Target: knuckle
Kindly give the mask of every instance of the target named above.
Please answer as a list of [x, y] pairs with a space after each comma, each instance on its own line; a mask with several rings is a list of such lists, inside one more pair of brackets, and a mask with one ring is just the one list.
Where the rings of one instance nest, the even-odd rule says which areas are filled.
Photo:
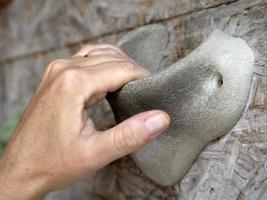
[[58, 70], [59, 69], [63, 67], [67, 66], [68, 62], [68, 60], [62, 59], [59, 59], [52, 61], [48, 66], [46, 70], [46, 73], [53, 74], [55, 74]]
[[98, 84], [92, 81], [87, 81], [88, 83], [87, 90], [88, 96], [90, 100], [91, 103], [94, 104], [98, 102], [103, 98], [105, 97], [105, 92], [102, 91], [105, 89], [102, 89], [101, 85]]
[[59, 59], [52, 61], [49, 65], [49, 67], [51, 70], [59, 67], [64, 66], [67, 64], [67, 60], [63, 59]]
[[124, 126], [124, 127], [120, 129], [117, 133], [114, 134], [114, 145], [117, 150], [122, 153], [125, 154], [129, 153], [140, 147], [143, 142], [142, 139], [138, 138], [136, 133], [131, 126], [127, 125]]
[[63, 88], [69, 89], [73, 86], [75, 82], [77, 82], [78, 79], [79, 81], [79, 72], [77, 70], [73, 69], [67, 69], [63, 71], [59, 74], [59, 75], [57, 79], [57, 80], [59, 84], [61, 89], [65, 89]]
[[61, 77], [64, 82], [72, 82], [77, 78], [78, 74], [78, 72], [74, 69], [67, 69], [65, 70], [61, 73]]

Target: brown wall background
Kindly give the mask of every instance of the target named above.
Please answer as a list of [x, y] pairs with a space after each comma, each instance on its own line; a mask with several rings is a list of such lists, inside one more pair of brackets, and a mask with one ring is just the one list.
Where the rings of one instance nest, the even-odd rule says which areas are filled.
[[[115, 44], [123, 35], [132, 30], [143, 25], [159, 23], [166, 25], [174, 34], [175, 52], [168, 52], [170, 63], [185, 56], [205, 39], [212, 30], [219, 29], [231, 35], [243, 37], [254, 50], [256, 58], [255, 62], [253, 88], [248, 108], [243, 117], [237, 125], [229, 134], [208, 146], [201, 154], [184, 179], [172, 187], [161, 187], [151, 182], [136, 168], [131, 159], [127, 157], [113, 163], [85, 182], [77, 184], [63, 191], [50, 194], [47, 199], [165, 199], [177, 199], [181, 200], [194, 199], [238, 200], [245, 199], [267, 199], [267, 164], [266, 160], [267, 146], [267, 41], [267, 0], [104, 0], [68, 0], [64, 1], [48, 0], [13, 0], [8, 7], [0, 9], [0, 124], [15, 115], [23, 111], [33, 92], [45, 67], [54, 59], [70, 57], [81, 45], [88, 43], [108, 43]], [[112, 126], [114, 122], [110, 108], [106, 102], [102, 102], [91, 112], [98, 128], [106, 128]]]

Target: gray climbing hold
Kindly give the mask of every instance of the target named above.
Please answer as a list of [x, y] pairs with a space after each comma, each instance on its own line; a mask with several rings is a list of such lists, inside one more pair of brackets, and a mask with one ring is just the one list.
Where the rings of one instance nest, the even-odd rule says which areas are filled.
[[[144, 79], [131, 82], [126, 85], [120, 90], [107, 96], [114, 112], [116, 120], [119, 122], [137, 113], [153, 109], [160, 109], [166, 111], [171, 117], [171, 123], [169, 128], [161, 135], [156, 139], [132, 155], [133, 159], [146, 175], [156, 182], [162, 185], [172, 185], [181, 179], [190, 168], [192, 164], [202, 149], [212, 140], [229, 132], [240, 118], [246, 106], [251, 86], [253, 71], [254, 54], [244, 40], [232, 37], [224, 34], [217, 30], [212, 32], [208, 39], [204, 42], [189, 55], [170, 66]], [[169, 34], [165, 27], [160, 25], [156, 25], [141, 28], [130, 33], [123, 38], [119, 44], [124, 51], [140, 65], [146, 67], [155, 73], [159, 68], [161, 60], [164, 56], [164, 50], [168, 44]]]

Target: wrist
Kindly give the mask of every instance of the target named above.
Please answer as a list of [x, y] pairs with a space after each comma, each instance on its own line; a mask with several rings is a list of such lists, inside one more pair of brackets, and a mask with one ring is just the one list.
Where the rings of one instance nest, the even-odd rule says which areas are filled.
[[30, 176], [29, 170], [25, 169], [26, 170], [16, 170], [13, 168], [17, 168], [6, 164], [0, 159], [0, 200], [38, 200], [42, 198], [47, 193], [45, 190], [45, 180], [39, 177], [35, 177], [31, 175]]

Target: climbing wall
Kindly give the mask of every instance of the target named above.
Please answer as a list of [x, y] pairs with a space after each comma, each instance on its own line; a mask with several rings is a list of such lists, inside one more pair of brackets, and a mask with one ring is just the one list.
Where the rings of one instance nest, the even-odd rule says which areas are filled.
[[[23, 111], [39, 81], [41, 75], [48, 63], [57, 58], [66, 58], [70, 56], [82, 45], [88, 43], [108, 43], [115, 44], [123, 35], [136, 28], [144, 25], [160, 23], [169, 28], [175, 50], [167, 52], [166, 66], [187, 55], [205, 39], [213, 29], [219, 29], [231, 35], [245, 39], [254, 51], [255, 55], [254, 77], [250, 99], [247, 108], [238, 124], [224, 137], [210, 143], [200, 155], [190, 170], [181, 182], [171, 187], [163, 187], [155, 184], [146, 178], [128, 156], [112, 163], [91, 177], [64, 190], [49, 194], [45, 200], [59, 200], [112, 199], [116, 200], [133, 199], [222, 200], [254, 200], [267, 199], [267, 92], [267, 0], [150, 0], [76, 0], [60, 1], [48, 0], [44, 1], [36, 0], [13, 0], [8, 6], [0, 9], [0, 124]], [[113, 115], [107, 102], [103, 101], [90, 112], [99, 129], [105, 129], [114, 125]]]

